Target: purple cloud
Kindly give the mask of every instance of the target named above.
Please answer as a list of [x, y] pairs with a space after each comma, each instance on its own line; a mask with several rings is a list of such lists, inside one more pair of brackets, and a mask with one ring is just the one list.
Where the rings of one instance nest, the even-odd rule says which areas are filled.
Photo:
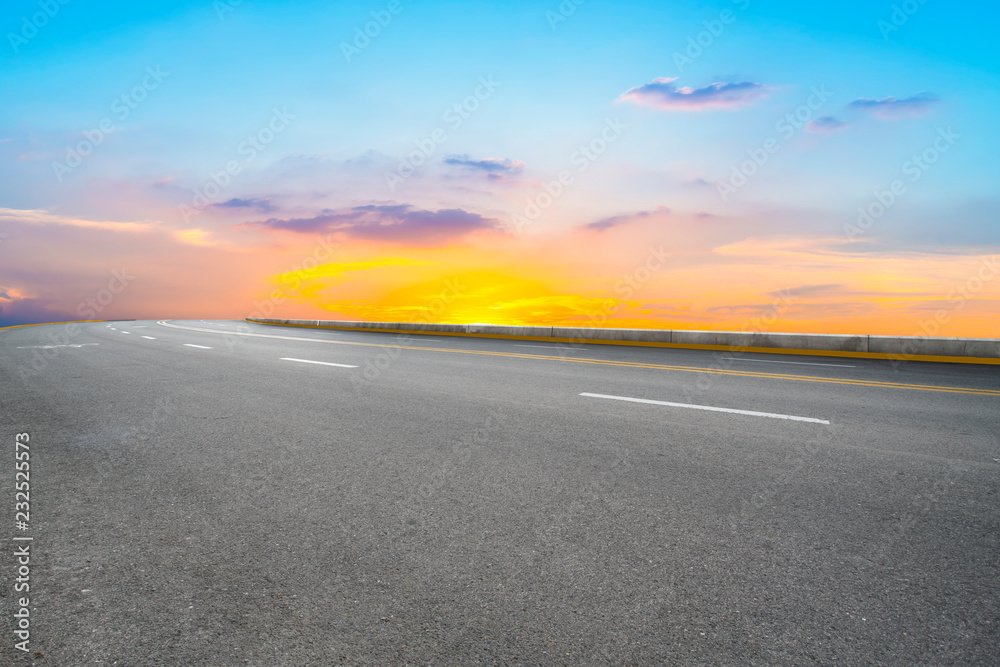
[[367, 205], [338, 210], [326, 209], [315, 217], [286, 219], [274, 218], [245, 224], [303, 233], [340, 232], [354, 238], [418, 244], [446, 243], [477, 231], [502, 231], [505, 227], [500, 220], [486, 217], [459, 209], [443, 209], [435, 211], [417, 209], [405, 204], [392, 205]]
[[850, 124], [846, 122], [831, 116], [823, 116], [808, 122], [805, 127], [805, 131], [812, 134], [829, 134], [845, 128]]
[[689, 87], [678, 87], [674, 84], [675, 78], [657, 78], [647, 84], [630, 89], [618, 99], [666, 110], [698, 111], [708, 109], [730, 109], [749, 104], [767, 95], [771, 89], [759, 83], [751, 82], [723, 83], [719, 82], [697, 89]]
[[585, 225], [585, 228], [599, 231], [603, 231], [635, 220], [644, 219], [654, 215], [667, 215], [671, 213], [670, 209], [666, 207], [660, 206], [654, 211], [641, 211], [607, 218]]
[[237, 198], [233, 198], [224, 202], [212, 204], [212, 207], [219, 208], [252, 208], [264, 213], [273, 211], [276, 207], [271, 203], [269, 199], [255, 198], [249, 198], [245, 199]]
[[444, 160], [444, 164], [466, 167], [485, 171], [492, 175], [506, 173], [516, 173], [522, 171], [525, 166], [524, 162], [515, 160], [496, 158], [485, 158], [481, 160], [473, 160], [466, 154], [460, 155], [449, 155]]
[[809, 285], [804, 285], [777, 291], [770, 292], [769, 296], [780, 297], [784, 296], [795, 297], [805, 297], [827, 295], [840, 292], [844, 290], [844, 285], [840, 284], [813, 284]]
[[930, 92], [922, 92], [909, 98], [903, 99], [898, 99], [894, 97], [888, 97], [878, 100], [863, 98], [856, 99], [850, 103], [849, 107], [864, 111], [874, 116], [887, 119], [892, 119], [922, 115], [931, 111], [933, 106], [939, 102], [940, 98]]
[[632, 220], [636, 216], [630, 215], [620, 215], [603, 219], [586, 225], [586, 228], [601, 231], [617, 226]]

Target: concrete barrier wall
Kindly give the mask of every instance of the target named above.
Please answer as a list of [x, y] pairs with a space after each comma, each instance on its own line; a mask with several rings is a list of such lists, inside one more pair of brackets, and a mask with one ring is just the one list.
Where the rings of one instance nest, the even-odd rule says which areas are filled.
[[689, 331], [674, 331], [671, 342], [692, 345], [714, 345], [734, 347], [763, 348], [779, 348], [824, 351], [849, 352], [868, 352], [868, 336], [824, 334], [767, 333]]
[[461, 335], [508, 337], [579, 341], [614, 342], [681, 347], [706, 346], [719, 349], [748, 348], [765, 350], [880, 357], [954, 357], [984, 359], [1000, 359], [1000, 339], [905, 337], [891, 336], [675, 330], [589, 328], [473, 324], [469, 325], [457, 324], [301, 320], [292, 320], [255, 318], [248, 320], [261, 323], [366, 330], [399, 331]]
[[994, 339], [897, 337], [883, 336], [869, 336], [869, 351], [877, 353], [913, 355], [952, 356], [994, 358], [1000, 358], [1000, 340]]

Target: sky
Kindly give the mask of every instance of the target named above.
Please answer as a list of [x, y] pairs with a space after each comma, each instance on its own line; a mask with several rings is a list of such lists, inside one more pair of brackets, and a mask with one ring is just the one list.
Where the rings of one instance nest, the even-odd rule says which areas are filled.
[[86, 319], [222, 319], [252, 317], [985, 337], [1000, 337], [1000, 135], [997, 131], [1000, 59], [993, 32], [1000, 10], [989, 3], [924, 1], [812, 3], [753, 0], [702, 2], [572, 0], [504, 3], [394, 0], [361, 3], [242, 0], [163, 1], [9, 0], [0, 17], [0, 326]]

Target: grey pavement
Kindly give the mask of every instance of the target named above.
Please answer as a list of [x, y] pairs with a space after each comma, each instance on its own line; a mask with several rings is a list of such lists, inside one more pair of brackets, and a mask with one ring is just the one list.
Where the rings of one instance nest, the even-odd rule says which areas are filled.
[[[168, 320], [39, 326], [0, 330], [0, 422], [4, 448], [0, 468], [9, 527], [0, 532], [0, 664], [45, 664], [13, 648], [17, 536], [31, 535], [31, 647], [53, 665], [605, 665], [1000, 664], [1000, 367], [596, 345], [573, 346], [514, 340], [319, 330], [233, 322]], [[26, 534], [14, 529], [14, 436], [31, 434], [31, 524]]]

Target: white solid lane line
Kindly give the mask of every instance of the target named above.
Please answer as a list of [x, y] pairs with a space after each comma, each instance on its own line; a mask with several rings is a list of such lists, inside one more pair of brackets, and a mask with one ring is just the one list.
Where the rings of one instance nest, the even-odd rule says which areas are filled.
[[722, 358], [727, 360], [774, 363], [805, 365], [838, 367], [854, 368], [857, 366], [852, 365], [834, 364], [803, 362], [782, 361], [776, 360], [748, 359], [728, 357]]
[[72, 348], [80, 348], [86, 346], [96, 346], [100, 343], [84, 343], [82, 344], [64, 344], [46, 345], [24, 346], [19, 346], [18, 349], [50, 349], [67, 347]]
[[202, 349], [212, 349], [211, 347], [192, 344], [182, 344], [185, 346]]
[[559, 346], [541, 345], [518, 344], [514, 344], [514, 346], [540, 348], [557, 350], [580, 351], [586, 350], [586, 348], [563, 347]]
[[301, 359], [293, 358], [280, 358], [280, 360], [292, 361], [297, 362], [313, 364], [330, 366], [348, 368], [356, 368], [359, 366], [318, 361]]
[[727, 413], [782, 419], [830, 425], [829, 421], [820, 419], [780, 414], [707, 406], [671, 402], [637, 398], [588, 393], [581, 393], [579, 396], [617, 400], [672, 407], [684, 408]]
[[143, 335], [142, 338], [153, 340], [156, 340], [156, 338], [154, 337]]

